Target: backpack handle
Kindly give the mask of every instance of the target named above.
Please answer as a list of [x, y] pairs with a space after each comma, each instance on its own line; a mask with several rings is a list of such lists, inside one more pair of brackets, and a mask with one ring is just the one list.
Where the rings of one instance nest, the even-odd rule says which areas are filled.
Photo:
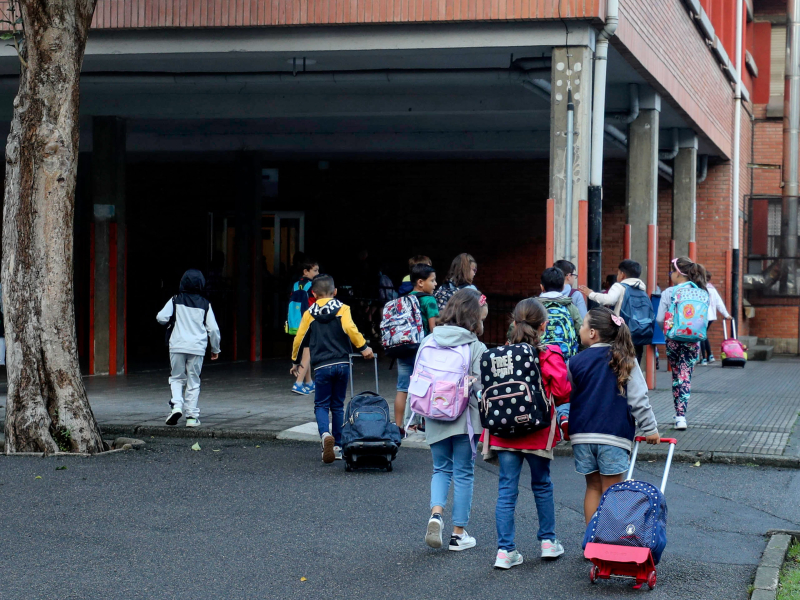
[[[663, 475], [661, 480], [660, 491], [664, 493], [675, 448], [677, 444], [677, 439], [671, 438], [661, 438], [660, 443], [669, 443], [669, 448]], [[632, 480], [633, 476], [633, 471], [638, 452], [640, 442], [646, 441], [646, 437], [642, 436], [636, 436], [633, 450], [630, 461], [630, 466], [626, 476], [626, 480]]]

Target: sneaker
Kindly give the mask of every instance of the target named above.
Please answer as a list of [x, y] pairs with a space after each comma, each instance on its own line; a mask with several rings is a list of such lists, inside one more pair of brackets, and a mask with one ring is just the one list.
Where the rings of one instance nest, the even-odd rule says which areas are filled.
[[558, 418], [560, 429], [561, 427], [562, 436], [564, 440], [569, 441], [570, 439], [568, 431], [568, 427], [569, 417], [568, 415], [562, 415]]
[[709, 365], [711, 363], [717, 362], [714, 356], [713, 355], [709, 355], [708, 360]]
[[199, 427], [201, 424], [199, 418], [195, 418], [187, 417], [186, 422], [186, 427]]
[[675, 419], [675, 424], [674, 429], [677, 430], [686, 430], [687, 428], [687, 422], [685, 416], [676, 416]]
[[432, 548], [441, 548], [442, 544], [442, 537], [443, 521], [441, 513], [433, 513], [428, 522], [425, 538], [425, 543]]
[[522, 564], [523, 560], [523, 556], [516, 550], [508, 551], [499, 548], [494, 566], [494, 568], [509, 569], [515, 566]]
[[292, 387], [292, 392], [300, 395], [309, 395], [310, 392], [308, 390], [304, 385], [299, 383], [295, 383]]
[[545, 560], [552, 560], [557, 558], [564, 554], [564, 549], [561, 543], [557, 540], [541, 540], [541, 558]]
[[315, 382], [313, 382], [306, 384], [302, 384], [305, 389], [307, 394], [310, 394], [315, 392]]
[[704, 366], [707, 366], [709, 361], [707, 359], [703, 359], [700, 364]]
[[465, 531], [464, 533], [459, 535], [453, 534], [451, 536], [448, 549], [452, 551], [460, 551], [474, 547], [476, 544], [476, 540]]
[[334, 438], [330, 433], [326, 433], [322, 435], [321, 441], [323, 450], [322, 453], [322, 459], [324, 463], [328, 464], [333, 463], [335, 459], [334, 442]]
[[334, 459], [337, 460], [343, 460], [342, 449], [338, 446], [334, 446], [333, 450], [334, 454]]
[[182, 416], [182, 410], [177, 408], [173, 408], [170, 414], [167, 418], [165, 422], [167, 426], [173, 426], [177, 424], [179, 420]]

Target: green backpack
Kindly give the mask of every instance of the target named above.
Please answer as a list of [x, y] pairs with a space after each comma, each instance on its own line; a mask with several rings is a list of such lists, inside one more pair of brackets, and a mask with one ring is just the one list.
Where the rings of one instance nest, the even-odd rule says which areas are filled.
[[548, 312], [548, 320], [542, 342], [546, 344], [559, 345], [565, 361], [577, 354], [579, 346], [578, 339], [571, 314], [566, 306], [557, 302], [544, 300], [543, 303]]

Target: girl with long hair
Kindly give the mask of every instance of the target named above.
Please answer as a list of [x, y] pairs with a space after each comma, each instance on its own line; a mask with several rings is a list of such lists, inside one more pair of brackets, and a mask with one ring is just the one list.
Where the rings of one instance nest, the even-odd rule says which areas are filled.
[[572, 385], [569, 419], [569, 432], [577, 472], [585, 476], [587, 486], [584, 501], [584, 512], [587, 525], [596, 511], [603, 493], [612, 485], [622, 481], [629, 465], [629, 457], [637, 425], [647, 438], [648, 444], [658, 444], [660, 440], [656, 420], [650, 405], [645, 380], [636, 357], [629, 330], [623, 319], [605, 307], [596, 307], [588, 312], [580, 329], [581, 344], [586, 348], [569, 361], [568, 368]]

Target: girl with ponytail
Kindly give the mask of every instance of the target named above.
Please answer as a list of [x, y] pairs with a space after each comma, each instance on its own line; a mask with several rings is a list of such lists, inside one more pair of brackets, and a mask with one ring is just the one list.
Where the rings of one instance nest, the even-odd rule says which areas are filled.
[[[665, 343], [667, 356], [672, 372], [672, 388], [675, 411], [675, 430], [687, 430], [686, 414], [691, 388], [691, 380], [694, 365], [700, 360], [700, 344], [697, 340], [689, 342], [673, 340], [667, 334]], [[657, 324], [663, 329], [676, 289], [689, 286], [693, 283], [699, 288], [706, 292], [706, 303], [708, 303], [708, 295], [706, 271], [703, 265], [692, 262], [688, 257], [678, 257], [671, 261], [670, 279], [673, 285], [663, 291], [656, 320]], [[704, 335], [708, 336], [704, 329]]]
[[[495, 568], [509, 569], [522, 563], [523, 559], [515, 544], [515, 511], [518, 495], [520, 474], [526, 461], [531, 472], [531, 488], [535, 498], [539, 525], [537, 535], [540, 544], [541, 558], [548, 560], [556, 559], [564, 553], [563, 547], [556, 537], [553, 486], [550, 476], [550, 463], [553, 458], [553, 448], [559, 440], [558, 428], [554, 427], [554, 434], [551, 439], [550, 427], [518, 437], [501, 438], [485, 430], [482, 437], [484, 458], [488, 460], [496, 453], [500, 468], [496, 518], [498, 545]], [[540, 371], [544, 395], [559, 405], [569, 402], [570, 386], [567, 377], [567, 370], [559, 345], [544, 346], [542, 340], [547, 322], [547, 310], [538, 299], [528, 298], [518, 303], [512, 314], [514, 324], [509, 337], [509, 344], [526, 344], [532, 347], [532, 353], [538, 362], [538, 373], [534, 364], [517, 362], [518, 377], [537, 378]], [[551, 406], [550, 419], [556, 419], [555, 408]]]
[[629, 456], [637, 426], [644, 433], [649, 444], [658, 444], [660, 440], [655, 417], [649, 402], [646, 383], [636, 358], [629, 330], [623, 319], [605, 307], [592, 308], [587, 314], [579, 331], [581, 343], [586, 349], [569, 360], [568, 368], [572, 387], [569, 418], [569, 431], [576, 468], [587, 479], [584, 506], [585, 517], [587, 525], [598, 507], [602, 494], [612, 485], [622, 481], [629, 465]]

